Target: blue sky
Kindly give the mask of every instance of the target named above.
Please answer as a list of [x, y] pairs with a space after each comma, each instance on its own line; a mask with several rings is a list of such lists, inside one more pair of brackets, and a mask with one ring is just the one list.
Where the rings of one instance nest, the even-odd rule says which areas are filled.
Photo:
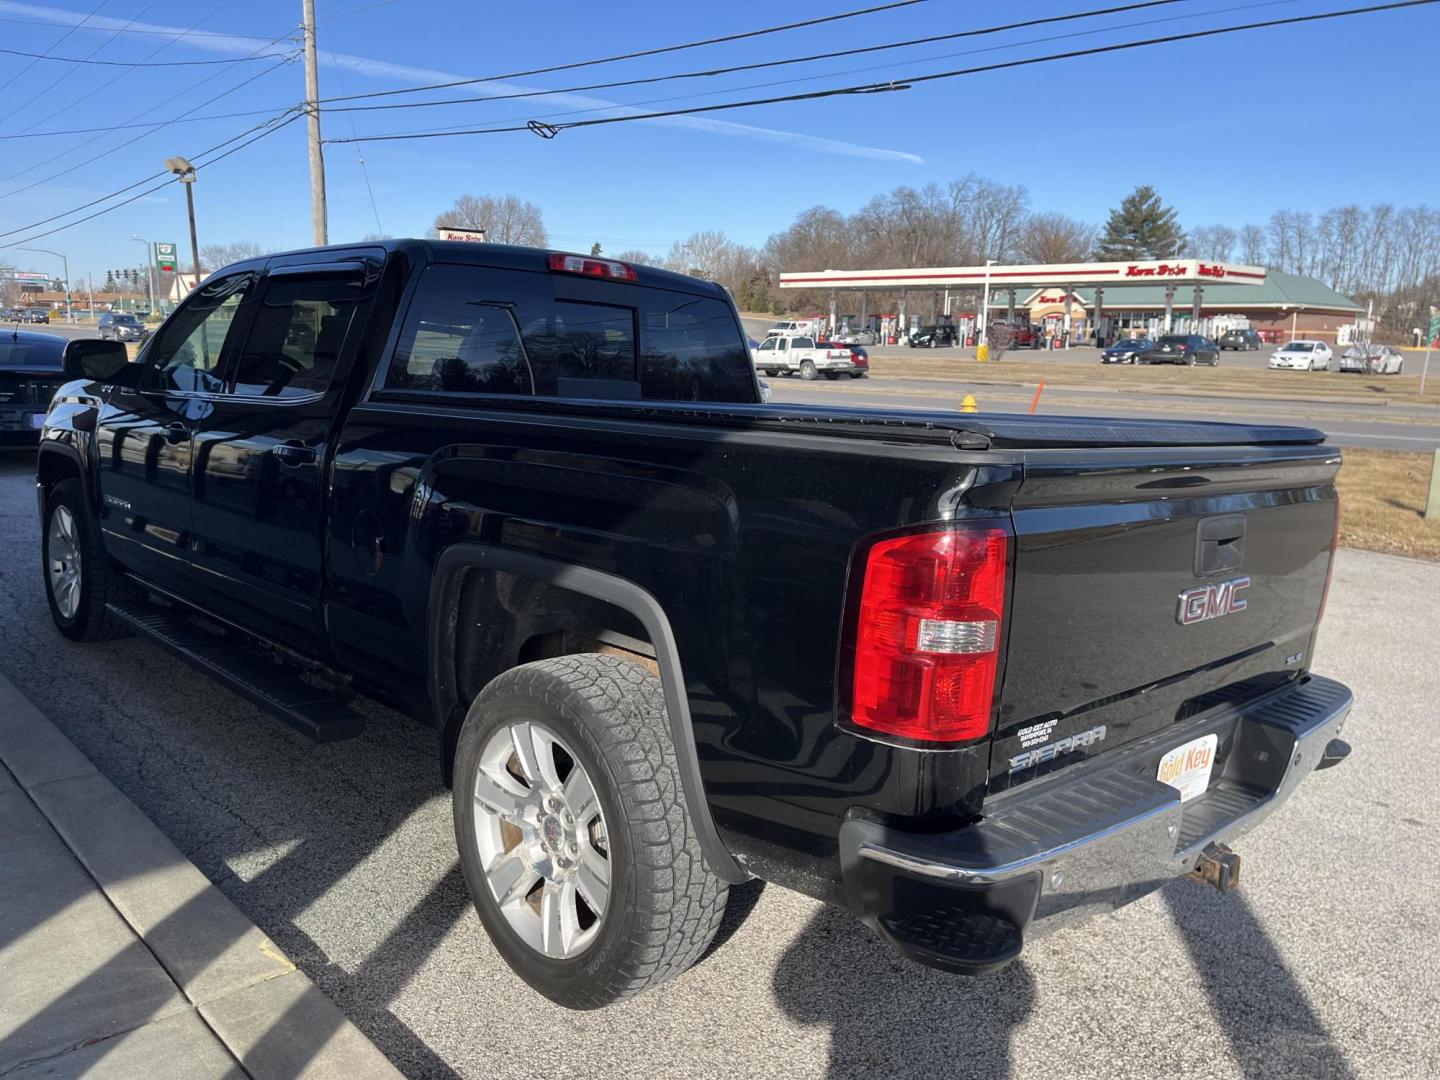
[[[353, 145], [327, 146], [332, 241], [373, 233], [420, 234], [460, 193], [514, 193], [540, 204], [556, 247], [665, 250], [672, 241], [707, 227], [756, 244], [816, 203], [852, 211], [877, 192], [975, 173], [1029, 188], [1034, 206], [1097, 222], [1137, 183], [1153, 183], [1189, 224], [1261, 222], [1277, 207], [1320, 210], [1345, 202], [1435, 202], [1438, 6], [1074, 60], [920, 85], [908, 91], [753, 108], [693, 119], [637, 122], [563, 132], [548, 142], [528, 133], [363, 144], [380, 226]], [[903, 9], [689, 52], [490, 84], [489, 93], [547, 89], [814, 53], [829, 53], [824, 62], [713, 78], [538, 99], [484, 102], [481, 88], [445, 91], [441, 97], [476, 96], [474, 104], [324, 117], [326, 137], [496, 123], [662, 99], [666, 108], [917, 74], [1110, 42], [1352, 6], [1345, 0], [1192, 0], [1116, 16], [868, 55], [846, 55], [856, 47], [1101, 6], [1077, 0], [1000, 5], [932, 0]], [[183, 116], [286, 108], [304, 96], [302, 66], [269, 60], [168, 68], [79, 67], [0, 54], [0, 135], [114, 125], [114, 132], [0, 140], [0, 233], [49, 217], [155, 173], [170, 154], [194, 154], [240, 133], [264, 115], [175, 124], [148, 134], [137, 125]], [[322, 98], [527, 69], [788, 22], [864, 5], [859, 1], [693, 4], [647, 0], [483, 3], [442, 0], [318, 0]], [[224, 60], [292, 48], [282, 38], [298, 23], [299, 0], [73, 0], [47, 5], [0, 0], [0, 48], [118, 61], [169, 61]], [[309, 244], [308, 177], [302, 123], [296, 123], [202, 172], [196, 190], [201, 243], [247, 240], [278, 249]], [[73, 276], [139, 261], [132, 235], [187, 244], [183, 193], [174, 185], [123, 208], [33, 243], [68, 254]], [[33, 269], [53, 269], [49, 257], [0, 249], [0, 258]], [[90, 22], [57, 45], [60, 35], [94, 9]], [[209, 98], [257, 75], [253, 82], [208, 105]], [[199, 30], [178, 41], [165, 30]]]

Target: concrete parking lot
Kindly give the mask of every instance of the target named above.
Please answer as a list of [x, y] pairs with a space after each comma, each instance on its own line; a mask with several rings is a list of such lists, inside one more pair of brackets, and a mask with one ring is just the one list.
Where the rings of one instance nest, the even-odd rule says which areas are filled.
[[410, 721], [373, 705], [366, 736], [317, 748], [139, 639], [76, 647], [52, 631], [40, 585], [31, 454], [4, 453], [0, 467], [0, 668], [411, 1077], [666, 1076], [1133, 1078], [1431, 1078], [1440, 1074], [1440, 950], [1440, 760], [1430, 751], [1440, 679], [1431, 639], [1440, 565], [1356, 552], [1342, 553], [1315, 668], [1352, 684], [1359, 702], [1346, 733], [1357, 749], [1345, 766], [1312, 777], [1287, 808], [1242, 843], [1244, 887], [1225, 897], [1183, 880], [1121, 912], [1034, 944], [1014, 967], [980, 980], [961, 980], [912, 965], [878, 944], [851, 917], [779, 889], [749, 890], [750, 915], [703, 964], [656, 993], [596, 1014], [567, 1013], [541, 999], [510, 974], [481, 931], [455, 865], [448, 794], [439, 783], [434, 736]]

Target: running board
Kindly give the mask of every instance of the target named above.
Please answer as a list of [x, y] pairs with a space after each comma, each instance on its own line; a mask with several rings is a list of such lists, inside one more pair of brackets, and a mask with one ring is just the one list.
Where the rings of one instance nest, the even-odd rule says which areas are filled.
[[164, 647], [167, 651], [320, 744], [359, 736], [365, 728], [364, 718], [349, 708], [349, 696], [309, 685], [293, 671], [266, 660], [237, 645], [235, 638], [208, 633], [177, 611], [160, 608], [141, 600], [109, 603], [108, 610], [130, 629]]

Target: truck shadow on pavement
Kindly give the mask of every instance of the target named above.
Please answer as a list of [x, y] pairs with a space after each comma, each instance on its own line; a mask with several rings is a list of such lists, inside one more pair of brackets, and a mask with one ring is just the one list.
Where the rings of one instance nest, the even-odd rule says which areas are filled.
[[1207, 993], [1212, 1011], [1232, 1049], [1233, 1057], [1248, 1080], [1266, 1080], [1278, 1076], [1302, 1076], [1310, 1080], [1354, 1080], [1356, 1075], [1242, 892], [1223, 894], [1178, 881], [1161, 892]]
[[1035, 982], [1023, 959], [992, 975], [977, 979], [954, 976], [915, 964], [899, 956], [846, 911], [828, 906], [817, 912], [783, 955], [772, 978], [775, 997], [791, 1019], [803, 1025], [826, 1025], [832, 1030], [827, 1078], [843, 1078], [968, 1076], [1002, 1079], [1010, 1075], [1013, 1034], [1031, 1013], [1036, 999]]

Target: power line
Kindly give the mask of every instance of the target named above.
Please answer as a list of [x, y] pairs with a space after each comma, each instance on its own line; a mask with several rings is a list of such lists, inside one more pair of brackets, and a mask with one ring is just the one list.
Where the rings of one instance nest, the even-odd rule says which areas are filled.
[[[110, 0], [102, 0], [99, 4], [81, 19], [79, 23], [73, 25], [51, 45], [49, 49], [54, 49], [64, 42], [74, 33], [83, 27], [86, 22], [103, 8]], [[33, 60], [0, 84], [0, 90], [2, 90], [35, 66]]]
[[[133, 139], [128, 138], [86, 159], [21, 187], [5, 192], [2, 197], [10, 197], [35, 188], [127, 148], [133, 144]], [[252, 75], [226, 90], [206, 100], [202, 105], [210, 105], [238, 91], [293, 61], [296, 55], [292, 53], [275, 64]], [[16, 173], [0, 178], [0, 182], [7, 182], [70, 154], [75, 148], [71, 148], [40, 162], [30, 165]], [[145, 134], [146, 138], [180, 120], [179, 118], [154, 124]], [[187, 89], [195, 89], [219, 75], [215, 75]], [[152, 111], [157, 105], [146, 111]]]
[[[1095, 29], [1048, 35], [981, 48], [935, 55], [900, 62], [905, 67], [1008, 50], [1136, 28], [1295, 3], [1300, 0], [1261, 0], [1257, 2], [1178, 15], [1113, 24]], [[524, 123], [531, 120], [548, 121], [556, 117], [565, 117], [705, 98], [745, 91], [792, 85], [882, 69], [885, 65], [877, 64], [814, 75], [728, 87], [724, 89], [602, 105], [583, 109], [571, 109], [530, 116], [517, 116], [491, 119], [491, 124]], [[448, 133], [449, 127], [415, 129], [411, 134]], [[501, 99], [494, 97], [460, 99], [466, 102], [487, 102]], [[504, 98], [530, 95], [503, 95]]]
[[[62, 74], [43, 89], [33, 94], [0, 118], [0, 123], [5, 122], [28, 107], [36, 101], [42, 98], [67, 77]], [[135, 15], [129, 18], [125, 25], [129, 26], [154, 7], [158, 0], [151, 1]], [[118, 36], [118, 31], [96, 46], [88, 56], [93, 58]]]
[[[169, 120], [150, 123], [125, 123], [125, 131], [144, 129], [147, 134], [152, 130], [174, 124], [204, 122], [222, 119], [247, 118], [254, 116], [270, 116], [286, 107], [277, 105], [267, 109], [256, 109], [220, 114], [205, 114], [197, 116], [182, 116]], [[0, 135], [0, 141], [23, 139], [116, 132], [116, 125], [111, 124], [97, 127], [7, 134]], [[287, 60], [294, 60], [295, 54], [286, 55]], [[225, 95], [218, 95], [213, 101]]]
[[[567, 129], [705, 113], [841, 96], [889, 92], [909, 89], [915, 84], [971, 75], [1236, 33], [1430, 5], [1440, 0], [1398, 0], [1398, 2], [1202, 30], [1001, 62], [888, 81], [712, 105], [575, 121], [552, 125], [533, 120], [525, 124], [485, 128], [367, 136], [357, 140], [362, 142], [403, 140], [479, 134], [504, 133], [529, 130], [548, 139]], [[332, 142], [343, 143], [356, 140], [339, 139]]]
[[687, 50], [710, 45], [746, 39], [838, 21], [927, 2], [929, 0], [895, 0], [889, 3], [781, 25], [595, 59], [497, 75], [464, 79], [413, 87], [320, 99], [319, 104], [406, 94], [550, 73]]
[[[357, 162], [364, 181], [370, 205], [377, 228], [377, 233], [385, 233], [367, 164], [357, 143], [355, 147]], [[379, 0], [379, 2], [357, 9], [352, 9], [337, 16], [320, 19], [317, 14], [317, 21], [327, 25], [335, 18], [340, 18], [348, 14], [354, 14], [391, 3], [396, 0]], [[346, 91], [340, 65], [334, 65], [334, 75], [342, 93]], [[352, 135], [359, 135], [353, 115], [347, 117]], [[333, 63], [334, 54], [330, 54]]]
[[[145, 189], [118, 203], [52, 229], [16, 240], [0, 244], [0, 249], [19, 247], [69, 229], [75, 226], [99, 217], [137, 201], [162, 189], [172, 183], [177, 182], [178, 178], [170, 177], [152, 187]], [[244, 142], [217, 156], [210, 161], [194, 165], [197, 172], [217, 163], [225, 158], [282, 129], [299, 118], [303, 113], [296, 111], [286, 119], [275, 125], [262, 130]], [[105, 201], [157, 177], [153, 176], [148, 178], [103, 198], [95, 202]], [[61, 217], [96, 204], [93, 202], [55, 217]], [[13, 230], [0, 236], [8, 236], [19, 230]], [[223, 142], [220, 146], [227, 145]], [[256, 131], [253, 127], [250, 131]], [[51, 218], [46, 221], [55, 220]]]
[[140, 61], [128, 62], [65, 57], [0, 48], [0, 54], [12, 55], [75, 65], [100, 66], [134, 68], [161, 68], [231, 64], [253, 59], [264, 59], [263, 55], [233, 59], [219, 59], [176, 61]]
[[[83, 210], [87, 210], [91, 207], [106, 202], [128, 192], [132, 192], [143, 184], [147, 184], [152, 180], [159, 180], [163, 177], [170, 177], [169, 173], [151, 173], [150, 175], [118, 189], [98, 197], [98, 199], [92, 199], [87, 203], [82, 203], [69, 209], [41, 219], [15, 229], [10, 229], [0, 233], [0, 239], [16, 235], [17, 232], [24, 232], [28, 229], [38, 229], [43, 225], [47, 225], [51, 222], [56, 222], [63, 217], [68, 217]], [[300, 107], [295, 107], [279, 114], [262, 124], [256, 124], [220, 143], [214, 145], [203, 150], [198, 154], [192, 154], [190, 160], [195, 161], [199, 158], [206, 157], [225, 147], [255, 132], [259, 132], [263, 135], [280, 130], [300, 118]], [[155, 187], [145, 190], [132, 199], [128, 199], [121, 203], [117, 203], [106, 210], [96, 213], [62, 226], [58, 229], [50, 229], [49, 232], [36, 233], [36, 235], [6, 243], [0, 243], [0, 248], [8, 248], [42, 238], [62, 229], [69, 229], [73, 225], [78, 225], [82, 222], [87, 222], [101, 213], [107, 213], [122, 206], [127, 206], [137, 199], [141, 199], [148, 194], [153, 194], [169, 183], [173, 183], [172, 179], [167, 179]], [[211, 166], [224, 157], [228, 157], [236, 151], [230, 150], [221, 156], [202, 164], [196, 164], [197, 171], [205, 166]], [[246, 143], [235, 149], [241, 151], [244, 145], [250, 145]]]
[[[478, 103], [619, 88], [695, 78], [704, 78], [798, 64], [837, 59], [836, 51], [832, 50], [803, 56], [617, 81], [477, 97], [453, 98], [431, 101], [370, 105], [332, 106], [328, 112], [376, 111]], [[852, 56], [973, 37], [985, 36], [1042, 25], [1060, 23], [1181, 3], [1187, 0], [1141, 0], [1135, 3], [1021, 21], [844, 50], [843, 56]], [[349, 100], [335, 97], [332, 101]]]
[[[189, 37], [193, 38], [216, 37], [233, 40], [236, 35], [222, 31], [186, 30], [171, 28], [125, 26], [120, 28], [84, 25], [84, 19], [80, 23], [70, 24], [70, 32], [82, 30], [93, 32], [108, 32], [116, 34], [135, 34], [155, 36], [165, 36], [174, 38]], [[51, 21], [16, 19], [0, 17], [0, 23], [15, 25], [24, 25], [50, 27], [66, 24]], [[63, 43], [64, 36], [56, 44]], [[96, 10], [106, 5], [102, 3]]]

